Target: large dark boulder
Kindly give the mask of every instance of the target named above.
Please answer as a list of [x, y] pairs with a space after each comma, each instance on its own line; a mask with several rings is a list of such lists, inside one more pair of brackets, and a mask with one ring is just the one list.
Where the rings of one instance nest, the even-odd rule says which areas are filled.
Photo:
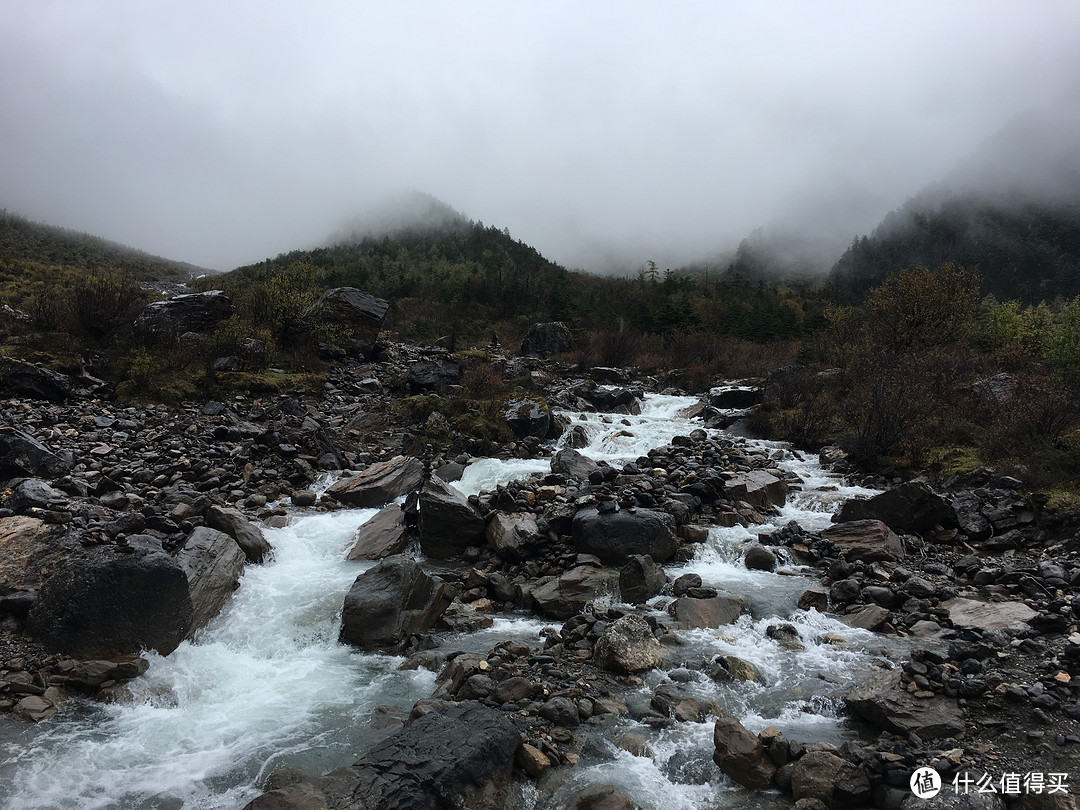
[[370, 650], [395, 648], [415, 633], [431, 629], [452, 601], [451, 589], [441, 580], [426, 574], [416, 561], [404, 555], [396, 555], [385, 559], [375, 566], [357, 577], [344, 601], [341, 636], [343, 641]]
[[347, 506], [366, 508], [380, 507], [401, 496], [415, 491], [420, 485], [424, 472], [423, 464], [419, 459], [405, 456], [395, 456], [387, 461], [375, 463], [354, 476], [337, 481], [326, 490], [327, 495]]
[[759, 736], [747, 730], [737, 718], [721, 718], [716, 721], [714, 728], [714, 749], [713, 760], [727, 775], [740, 785], [755, 790], [767, 790], [773, 787], [773, 781], [777, 768], [764, 749], [763, 743]]
[[485, 542], [486, 523], [479, 512], [460, 491], [435, 476], [431, 476], [422, 489], [419, 497], [420, 519], [420, 541], [423, 552], [429, 556], [442, 559], [456, 556], [471, 546], [483, 546]]
[[243, 552], [248, 562], [261, 563], [272, 550], [270, 543], [265, 538], [260, 528], [254, 524], [238, 509], [213, 505], [207, 511], [205, 517], [206, 523], [211, 527], [230, 536]]
[[644, 604], [647, 600], [660, 593], [667, 580], [663, 569], [648, 555], [631, 555], [627, 562], [621, 568], [619, 574], [619, 590], [623, 601], [632, 604]]
[[866, 771], [836, 754], [828, 751], [810, 751], [796, 762], [791, 774], [792, 797], [797, 801], [804, 799], [815, 799], [822, 802], [831, 810], [844, 810], [851, 807], [865, 806], [871, 796], [871, 787]]
[[880, 520], [896, 532], [922, 534], [937, 525], [956, 526], [956, 516], [950, 503], [920, 482], [909, 481], [869, 499], [846, 501], [834, 518], [835, 522], [872, 519]]
[[239, 585], [245, 562], [245, 555], [233, 538], [222, 532], [205, 526], [194, 528], [175, 557], [187, 577], [193, 613], [192, 632], [204, 626], [219, 613]]
[[518, 730], [504, 715], [475, 701], [466, 701], [422, 715], [380, 742], [352, 766], [338, 769], [320, 778], [265, 793], [248, 804], [244, 810], [312, 810], [316, 808], [337, 808], [341, 810], [449, 810], [456, 808], [486, 810], [507, 806], [514, 761], [522, 742]]
[[152, 649], [164, 655], [171, 653], [189, 634], [193, 627], [194, 613], [187, 575], [179, 562], [163, 552], [140, 550], [125, 554], [102, 550], [83, 558], [67, 562], [45, 581], [28, 615], [27, 629], [32, 636], [50, 650], [84, 658], [105, 658]]
[[55, 454], [27, 433], [6, 426], [0, 428], [0, 476], [11, 476], [20, 475], [42, 477], [53, 479], [66, 474], [71, 468], [71, 464]]
[[757, 386], [742, 385], [735, 383], [712, 388], [708, 393], [708, 404], [717, 409], [745, 409], [760, 403], [763, 396], [763, 389]]
[[626, 510], [604, 514], [595, 509], [584, 509], [575, 514], [572, 526], [572, 535], [578, 552], [597, 555], [605, 564], [623, 564], [634, 554], [647, 554], [656, 562], [665, 562], [675, 554], [678, 546], [674, 519], [667, 513], [644, 509]]
[[174, 332], [178, 333], [207, 331], [232, 315], [234, 310], [232, 300], [222, 291], [213, 290], [200, 293], [181, 295], [169, 299], [148, 304], [140, 314], [135, 323], [137, 329], [151, 333], [161, 333]]
[[357, 529], [353, 546], [347, 556], [347, 560], [377, 560], [405, 552], [413, 542], [405, 521], [405, 516], [400, 506], [396, 504], [389, 504]]
[[581, 612], [586, 604], [600, 597], [611, 595], [617, 586], [617, 572], [585, 565], [579, 565], [560, 575], [541, 582], [531, 590], [531, 596], [538, 608], [545, 614], [557, 619], [567, 619]]
[[329, 290], [323, 294], [315, 306], [322, 320], [338, 327], [341, 334], [337, 340], [348, 350], [355, 353], [367, 350], [376, 340], [389, 306], [388, 302], [353, 287], [342, 287]]
[[29, 478], [16, 485], [7, 496], [0, 498], [0, 506], [19, 512], [34, 508], [44, 509], [53, 508], [57, 505], [65, 506], [68, 499], [66, 494], [35, 478]]
[[538, 356], [545, 357], [555, 353], [568, 351], [572, 344], [571, 336], [568, 328], [561, 322], [535, 323], [530, 329], [520, 347], [520, 354], [526, 356]]
[[460, 383], [462, 374], [462, 366], [458, 363], [448, 360], [437, 360], [433, 361], [422, 361], [416, 362], [409, 366], [405, 380], [408, 391], [411, 395], [441, 390], [446, 386]]
[[596, 470], [600, 467], [594, 460], [571, 448], [565, 448], [557, 452], [550, 461], [550, 468], [553, 473], [561, 474], [571, 478], [587, 480], [591, 472]]
[[65, 402], [72, 393], [71, 379], [65, 375], [42, 368], [26, 362], [9, 358], [1, 358], [0, 363], [0, 396], [25, 398], [60, 403]]

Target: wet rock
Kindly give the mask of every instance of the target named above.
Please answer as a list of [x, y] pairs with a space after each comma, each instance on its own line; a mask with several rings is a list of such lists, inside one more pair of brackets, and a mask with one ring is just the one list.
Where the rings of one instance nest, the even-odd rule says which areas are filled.
[[3, 426], [0, 430], [0, 474], [7, 476], [21, 475], [45, 477], [51, 479], [64, 475], [71, 470], [71, 464], [59, 457], [30, 435], [14, 428]]
[[516, 757], [516, 764], [530, 779], [537, 780], [551, 767], [552, 763], [549, 757], [537, 748], [527, 743], [522, 745]]
[[439, 579], [426, 574], [414, 560], [402, 555], [387, 558], [357, 577], [345, 599], [342, 616], [342, 640], [368, 650], [395, 648], [413, 634], [433, 627], [451, 602], [452, 597], [449, 587]]
[[415, 810], [456, 807], [469, 808], [504, 807], [507, 801], [513, 765], [522, 742], [515, 726], [501, 714], [472, 700], [457, 705], [437, 708], [420, 716], [380, 742], [352, 766], [340, 768], [320, 778], [266, 793], [247, 804], [245, 810], [310, 810], [321, 807]]
[[554, 618], [566, 619], [582, 611], [587, 603], [601, 596], [611, 594], [617, 583], [617, 573], [587, 565], [578, 565], [558, 577], [543, 581], [531, 590], [531, 597], [542, 612]]
[[678, 576], [673, 584], [672, 589], [673, 595], [677, 597], [685, 595], [691, 588], [698, 588], [702, 586], [702, 580], [699, 574], [693, 573], [689, 573]]
[[891, 612], [887, 609], [877, 605], [867, 605], [855, 612], [844, 615], [840, 620], [845, 624], [851, 627], [868, 630], [876, 630], [891, 618]]
[[596, 641], [594, 648], [594, 661], [597, 667], [624, 674], [631, 674], [654, 668], [660, 665], [662, 654], [662, 647], [653, 634], [649, 624], [642, 618], [634, 614], [630, 614], [619, 619], [609, 625]]
[[632, 555], [619, 571], [619, 588], [622, 600], [630, 604], [643, 604], [649, 599], [658, 594], [666, 583], [666, 576], [662, 568], [648, 555]]
[[562, 697], [553, 697], [546, 701], [538, 710], [539, 715], [553, 724], [567, 728], [576, 727], [580, 722], [579, 712], [576, 703], [568, 698]]
[[903, 688], [900, 669], [873, 674], [862, 683], [849, 690], [845, 697], [848, 710], [880, 728], [899, 734], [915, 734], [925, 740], [954, 736], [964, 730], [963, 717], [955, 700], [940, 695], [927, 699], [916, 697]]
[[485, 536], [488, 544], [500, 557], [515, 562], [528, 558], [536, 547], [545, 539], [540, 533], [535, 516], [530, 513], [513, 513], [509, 514], [498, 512], [488, 523]]
[[175, 558], [187, 577], [193, 614], [191, 633], [201, 628], [217, 615], [239, 585], [239, 581], [244, 565], [244, 554], [234, 540], [224, 533], [205, 526], [197, 528], [189, 534]]
[[419, 496], [420, 518], [420, 543], [424, 553], [434, 558], [443, 559], [459, 555], [471, 546], [482, 546], [485, 541], [486, 524], [479, 512], [460, 491], [433, 475], [425, 484]]
[[708, 393], [708, 404], [714, 408], [721, 409], [742, 409], [751, 407], [760, 403], [763, 396], [763, 391], [760, 387], [747, 385], [725, 385], [710, 389]]
[[532, 437], [542, 439], [547, 438], [551, 429], [552, 419], [550, 411], [546, 404], [540, 399], [529, 397], [518, 397], [507, 402], [503, 409], [503, 416], [516, 438], [521, 439]]
[[151, 551], [117, 554], [109, 550], [101, 551], [67, 562], [45, 581], [27, 618], [27, 628], [31, 635], [49, 649], [88, 658], [105, 658], [152, 649], [164, 655], [171, 653], [189, 634], [193, 626], [194, 613], [187, 575], [177, 561], [164, 553]]
[[567, 327], [562, 322], [534, 323], [520, 346], [520, 354], [524, 356], [537, 356], [546, 357], [555, 353], [568, 351], [571, 346], [571, 336]]
[[404, 513], [398, 504], [389, 504], [357, 529], [354, 544], [347, 556], [347, 560], [379, 560], [406, 551], [413, 542], [406, 523]]
[[389, 306], [388, 302], [352, 287], [342, 287], [328, 290], [320, 298], [316, 305], [323, 320], [337, 327], [342, 334], [338, 339], [342, 346], [354, 354], [366, 351], [376, 340]]
[[715, 749], [712, 759], [725, 773], [740, 785], [755, 790], [769, 790], [773, 785], [773, 777], [777, 768], [766, 753], [761, 739], [749, 731], [735, 718], [720, 718], [715, 722], [713, 738]]
[[633, 810], [637, 807], [631, 798], [613, 785], [607, 784], [593, 784], [579, 790], [571, 797], [568, 806], [571, 810]]
[[257, 526], [251, 523], [243, 513], [237, 509], [213, 505], [206, 511], [205, 520], [209, 526], [230, 536], [243, 552], [248, 562], [261, 563], [273, 549]]
[[951, 525], [956, 522], [952, 506], [920, 482], [907, 482], [866, 500], [850, 500], [845, 502], [834, 519], [838, 523], [866, 520], [880, 520], [896, 532], [922, 534], [938, 524]]
[[732, 623], [749, 607], [746, 599], [738, 595], [724, 592], [711, 597], [699, 598], [688, 596], [679, 597], [669, 608], [669, 612], [676, 620], [681, 629], [709, 629]]
[[820, 588], [809, 588], [800, 595], [797, 605], [800, 610], [809, 610], [814, 609], [823, 613], [828, 610], [828, 601], [829, 597], [828, 592]]
[[590, 473], [598, 469], [598, 464], [594, 461], [573, 449], [564, 449], [557, 452], [551, 459], [550, 468], [553, 473], [563, 474], [569, 478], [580, 479], [584, 480], [589, 478]]
[[397, 456], [387, 461], [376, 463], [354, 476], [337, 481], [327, 489], [327, 495], [348, 506], [364, 508], [381, 507], [401, 496], [417, 490], [423, 477], [424, 469], [421, 461], [413, 457]]
[[760, 545], [754, 545], [749, 548], [746, 553], [744, 559], [744, 563], [748, 569], [752, 570], [773, 571], [777, 565], [776, 555], [772, 552]]
[[646, 509], [626, 510], [605, 514], [596, 509], [584, 509], [575, 514], [572, 529], [575, 546], [579, 552], [596, 555], [606, 564], [624, 564], [634, 554], [650, 555], [655, 562], [662, 563], [673, 557], [678, 547], [674, 518], [666, 513]]
[[13, 713], [17, 716], [31, 722], [39, 722], [56, 714], [57, 708], [54, 702], [42, 696], [30, 695], [19, 700], [14, 707]]
[[792, 797], [797, 801], [801, 799], [817, 799], [833, 810], [840, 810], [865, 804], [870, 798], [871, 786], [866, 772], [836, 754], [826, 751], [810, 751], [796, 762], [791, 774]]
[[136, 328], [142, 331], [153, 333], [162, 333], [173, 332], [180, 334], [187, 332], [202, 332], [212, 328], [233, 314], [233, 305], [231, 300], [224, 292], [214, 290], [203, 292], [176, 296], [170, 299], [150, 303], [142, 310], [135, 323]]
[[902, 540], [882, 521], [874, 519], [867, 519], [837, 523], [821, 533], [822, 538], [841, 547], [846, 559], [850, 561], [873, 562], [895, 562], [904, 558], [905, 554]]

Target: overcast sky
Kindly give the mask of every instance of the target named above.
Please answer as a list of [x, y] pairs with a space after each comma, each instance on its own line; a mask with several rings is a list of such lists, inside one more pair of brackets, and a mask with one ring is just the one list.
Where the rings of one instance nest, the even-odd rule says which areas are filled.
[[754, 227], [797, 215], [841, 212], [820, 227], [863, 232], [1024, 109], [1060, 100], [1080, 83], [1080, 2], [966, 0], [814, 2], [465, 2], [111, 1], [0, 0], [0, 207], [208, 267], [225, 269], [317, 243], [375, 200], [402, 189], [431, 193], [473, 219], [504, 228], [567, 266], [591, 267], [610, 254], [630, 266], [683, 261], [733, 245]]

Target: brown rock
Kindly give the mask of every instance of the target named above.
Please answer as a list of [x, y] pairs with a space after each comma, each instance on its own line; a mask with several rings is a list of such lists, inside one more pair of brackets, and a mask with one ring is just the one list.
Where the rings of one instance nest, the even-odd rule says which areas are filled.
[[376, 463], [354, 476], [340, 480], [327, 489], [327, 494], [340, 502], [349, 506], [366, 508], [382, 506], [404, 494], [414, 491], [419, 487], [423, 476], [423, 463], [414, 457], [397, 456], [387, 461]]
[[516, 757], [516, 765], [533, 780], [539, 779], [552, 765], [550, 758], [541, 751], [533, 746], [526, 743], [521, 746]]
[[734, 622], [748, 607], [748, 603], [743, 597], [729, 593], [720, 593], [712, 598], [696, 598], [688, 596], [679, 597], [668, 610], [675, 618], [681, 629], [709, 629]]
[[769, 758], [760, 739], [745, 728], [737, 718], [719, 718], [714, 727], [714, 762], [729, 776], [740, 785], [755, 790], [769, 790], [773, 785], [773, 777], [776, 771], [776, 766]]
[[833, 810], [843, 810], [850, 807], [863, 805], [870, 797], [871, 789], [868, 777], [865, 771], [835, 754], [827, 751], [810, 751], [796, 762], [791, 775], [793, 799], [798, 800], [803, 799], [817, 799]]
[[354, 546], [347, 555], [347, 560], [377, 560], [404, 552], [409, 548], [411, 541], [403, 512], [398, 504], [391, 504], [384, 508], [357, 529]]
[[904, 558], [905, 553], [902, 541], [886, 524], [878, 520], [852, 520], [837, 524], [820, 533], [823, 538], [841, 547], [847, 560], [867, 562], [895, 562]]

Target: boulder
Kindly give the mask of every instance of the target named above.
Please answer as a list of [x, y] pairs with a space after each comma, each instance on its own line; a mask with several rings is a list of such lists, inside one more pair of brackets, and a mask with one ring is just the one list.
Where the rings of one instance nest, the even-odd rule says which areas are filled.
[[715, 750], [713, 756], [714, 762], [730, 777], [740, 785], [755, 790], [767, 790], [772, 788], [776, 767], [765, 751], [761, 739], [746, 729], [737, 718], [720, 718], [715, 722], [713, 738]]
[[801, 365], [790, 365], [773, 370], [767, 374], [763, 387], [763, 402], [768, 403], [781, 396], [786, 389], [801, 384], [806, 376], [806, 367]]
[[199, 526], [190, 533], [175, 558], [187, 577], [193, 613], [191, 632], [205, 626], [217, 615], [239, 585], [239, 580], [243, 571], [245, 556], [235, 541], [226, 534], [206, 526]]
[[534, 323], [520, 346], [520, 354], [524, 356], [538, 356], [545, 357], [555, 353], [568, 351], [572, 344], [571, 335], [569, 330], [562, 322]]
[[711, 388], [708, 393], [708, 404], [714, 408], [727, 410], [732, 409], [745, 409], [760, 403], [763, 396], [763, 391], [760, 387], [734, 384]]
[[65, 375], [45, 369], [23, 361], [10, 358], [0, 358], [0, 397], [22, 398], [62, 403], [73, 393], [71, 379]]
[[377, 560], [405, 552], [412, 543], [412, 538], [405, 521], [405, 515], [399, 504], [390, 504], [382, 509], [373, 517], [359, 526], [356, 532], [353, 546], [347, 556], [347, 560]]
[[986, 630], [1004, 629], [1016, 624], [1026, 622], [1037, 615], [1037, 611], [1020, 602], [1012, 601], [989, 603], [957, 597], [941, 603], [941, 608], [947, 611], [950, 620], [955, 628]]
[[387, 461], [375, 463], [354, 476], [337, 481], [326, 490], [327, 494], [341, 503], [353, 507], [365, 508], [380, 507], [401, 496], [417, 490], [423, 478], [424, 472], [423, 464], [419, 459], [403, 456], [395, 456]]
[[955, 526], [955, 515], [950, 504], [922, 483], [909, 481], [869, 499], [861, 500], [847, 500], [833, 519], [838, 523], [871, 519], [880, 520], [896, 532], [921, 534], [940, 524], [948, 526]]
[[378, 743], [356, 763], [309, 782], [303, 782], [265, 793], [245, 806], [245, 810], [311, 810], [330, 807], [354, 810], [426, 810], [430, 808], [472, 808], [478, 810], [507, 806], [514, 762], [522, 742], [516, 727], [500, 713], [472, 700], [451, 706], [440, 707], [418, 717]]
[[453, 599], [451, 590], [442, 580], [425, 574], [416, 561], [404, 555], [396, 555], [385, 559], [357, 577], [345, 599], [342, 616], [342, 640], [367, 650], [390, 649], [398, 646], [412, 634], [430, 629], [440, 618]]
[[539, 399], [530, 397], [520, 397], [509, 400], [505, 403], [502, 410], [503, 416], [514, 435], [519, 439], [530, 437], [545, 439], [551, 430], [552, 416], [546, 403]]
[[869, 519], [837, 523], [821, 533], [823, 538], [841, 547], [845, 557], [848, 561], [875, 562], [897, 562], [905, 557], [903, 542], [886, 524], [879, 520]]
[[470, 546], [482, 546], [485, 541], [486, 524], [477, 508], [471, 504], [465, 495], [436, 476], [431, 476], [421, 490], [419, 498], [420, 518], [420, 542], [423, 552], [429, 556], [442, 559], [457, 556]]
[[72, 465], [55, 454], [27, 433], [5, 426], [0, 428], [0, 476], [37, 476], [54, 479], [63, 475], [70, 471]]
[[5, 518], [0, 518], [0, 585], [6, 584], [22, 586], [28, 573], [28, 567], [33, 556], [48, 546], [52, 528], [39, 519], [27, 516], [10, 516]]
[[647, 600], [660, 593], [667, 580], [666, 575], [662, 568], [648, 555], [632, 555], [619, 571], [619, 588], [622, 601], [632, 604], [644, 604]]
[[593, 460], [583, 455], [576, 450], [568, 448], [559, 451], [551, 458], [550, 468], [553, 473], [561, 474], [571, 478], [587, 480], [590, 473], [598, 469], [598, 464]]
[[677, 598], [669, 608], [669, 612], [676, 620], [681, 629], [709, 629], [732, 623], [749, 608], [747, 600], [741, 596], [726, 592], [722, 592], [713, 597], [697, 598], [688, 595]]
[[623, 564], [634, 554], [648, 555], [658, 563], [666, 562], [675, 554], [678, 544], [674, 519], [667, 513], [647, 509], [625, 510], [609, 513], [602, 513], [596, 509], [585, 509], [577, 512], [572, 522], [572, 535], [578, 552], [596, 555], [606, 564]]
[[637, 806], [631, 798], [613, 784], [592, 784], [575, 791], [569, 800], [567, 807], [571, 810], [635, 810]]
[[39, 479], [31, 478], [22, 481], [11, 490], [10, 494], [0, 500], [0, 505], [16, 512], [20, 512], [33, 508], [43, 509], [56, 508], [52, 505], [66, 505], [68, 498], [66, 494], [52, 487]]
[[410, 395], [442, 390], [446, 385], [459, 383], [462, 375], [462, 365], [452, 361], [443, 359], [432, 361], [419, 361], [410, 365], [406, 374], [406, 385]]
[[660, 665], [662, 658], [662, 647], [654, 635], [650, 626], [643, 618], [635, 614], [629, 614], [608, 625], [596, 641], [594, 648], [594, 662], [597, 667], [622, 674], [632, 674], [654, 668]]
[[791, 783], [793, 798], [797, 801], [801, 799], [816, 799], [824, 803], [831, 810], [843, 810], [847, 808], [866, 805], [871, 796], [871, 788], [866, 771], [834, 753], [827, 751], [812, 751], [807, 753], [796, 762], [791, 773]]
[[543, 542], [544, 538], [540, 533], [535, 516], [530, 513], [508, 513], [497, 512], [487, 525], [486, 534], [487, 543], [501, 557], [510, 561], [517, 562], [527, 558], [535, 548]]
[[611, 594], [616, 584], [617, 573], [585, 565], [581, 565], [567, 571], [559, 577], [542, 582], [531, 590], [531, 595], [538, 608], [547, 615], [557, 619], [567, 619], [581, 612], [587, 603], [599, 597]]
[[222, 291], [213, 290], [200, 293], [179, 295], [170, 299], [149, 303], [139, 315], [135, 323], [136, 328], [143, 332], [156, 333], [174, 332], [178, 333], [207, 331], [232, 315], [234, 310], [232, 300]]
[[755, 544], [748, 549], [744, 557], [744, 563], [747, 568], [751, 570], [773, 571], [777, 563], [776, 555], [771, 551], [760, 545]]
[[341, 334], [337, 339], [345, 348], [354, 352], [365, 350], [375, 343], [389, 306], [388, 302], [353, 287], [342, 287], [328, 290], [323, 294], [315, 305], [322, 320], [336, 327]]
[[273, 549], [257, 526], [250, 522], [240, 510], [213, 505], [206, 511], [205, 518], [207, 525], [224, 533], [233, 539], [242, 551], [248, 562], [261, 563]]
[[848, 710], [881, 729], [904, 735], [915, 733], [924, 740], [955, 736], [964, 730], [964, 720], [955, 699], [938, 695], [928, 699], [919, 698], [906, 691], [902, 683], [900, 669], [875, 673], [848, 691], [845, 700]]
[[972, 491], [964, 491], [957, 494], [951, 502], [955, 522], [960, 531], [974, 541], [981, 541], [990, 537], [993, 532], [992, 524], [981, 512], [983, 504], [981, 498]]
[[734, 471], [722, 474], [725, 480], [724, 492], [727, 497], [735, 500], [744, 501], [757, 508], [782, 507], [786, 501], [787, 486], [780, 471], [763, 470]]
[[84, 658], [106, 658], [152, 649], [163, 655], [170, 654], [193, 629], [194, 613], [187, 575], [179, 563], [167, 554], [157, 551], [138, 550], [124, 555], [103, 549], [83, 558], [65, 563], [44, 582], [27, 618], [27, 631], [48, 649]]

